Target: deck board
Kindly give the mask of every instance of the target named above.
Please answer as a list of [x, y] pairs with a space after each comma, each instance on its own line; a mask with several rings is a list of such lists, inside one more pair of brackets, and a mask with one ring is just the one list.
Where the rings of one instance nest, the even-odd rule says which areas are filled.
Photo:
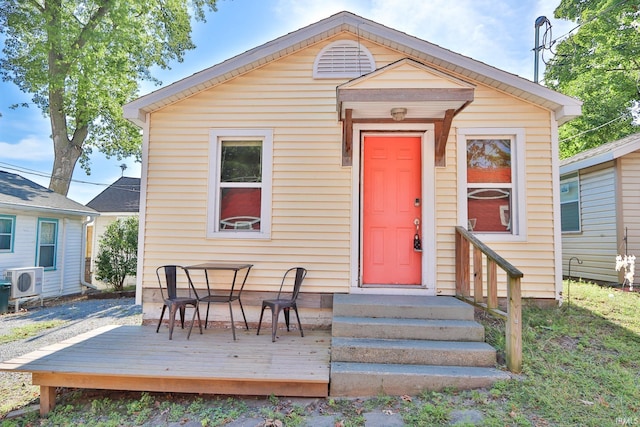
[[258, 395], [305, 396], [327, 397], [328, 393], [331, 342], [330, 331], [305, 331], [305, 337], [300, 337], [298, 331], [280, 331], [277, 342], [272, 343], [270, 330], [257, 337], [255, 330], [236, 330], [238, 340], [234, 341], [228, 329], [206, 329], [202, 335], [196, 330], [186, 339], [187, 331], [176, 327], [172, 340], [168, 340], [168, 331], [165, 326], [157, 334], [153, 326], [127, 326], [105, 326], [64, 341], [0, 363], [0, 371], [31, 372], [33, 384], [41, 386], [41, 395], [50, 396], [41, 400], [41, 412], [45, 413], [51, 409], [50, 395], [52, 387], [100, 388], [126, 390]]

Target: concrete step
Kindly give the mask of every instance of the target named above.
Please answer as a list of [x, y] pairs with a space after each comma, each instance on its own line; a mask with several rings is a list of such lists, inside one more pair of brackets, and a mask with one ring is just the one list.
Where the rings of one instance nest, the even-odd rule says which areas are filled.
[[483, 342], [462, 342], [440, 341], [372, 339], [368, 338], [349, 338], [333, 337], [331, 360], [337, 362], [376, 363], [410, 364], [423, 365], [460, 366], [494, 367], [496, 363], [496, 352], [494, 348]]
[[465, 367], [415, 365], [385, 364], [374, 364], [339, 362], [331, 362], [330, 395], [335, 397], [350, 396], [404, 395], [418, 395], [424, 391], [439, 391], [446, 388], [461, 389], [468, 389], [490, 387], [495, 381], [510, 379], [509, 373], [493, 368]]
[[333, 315], [348, 317], [376, 317], [399, 318], [456, 320], [474, 320], [474, 310], [472, 306], [453, 297], [428, 297], [405, 295], [370, 295], [334, 294], [333, 301]]
[[483, 342], [485, 338], [485, 331], [483, 325], [471, 320], [447, 320], [383, 318], [334, 316], [332, 323], [332, 336], [337, 337], [377, 338], [386, 339], [415, 339], [445, 341], [476, 341]]

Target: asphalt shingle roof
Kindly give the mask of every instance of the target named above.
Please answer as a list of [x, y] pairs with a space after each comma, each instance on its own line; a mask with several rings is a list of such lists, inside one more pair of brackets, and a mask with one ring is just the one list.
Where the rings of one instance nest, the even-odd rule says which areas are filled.
[[125, 177], [121, 177], [90, 201], [87, 206], [99, 212], [139, 212], [140, 188], [140, 178]]
[[45, 211], [55, 211], [71, 215], [95, 215], [96, 211], [38, 184], [19, 175], [5, 171], [0, 171], [0, 206], [5, 206], [13, 208], [24, 208], [35, 209]]
[[567, 159], [561, 160], [560, 165], [561, 166], [599, 156], [629, 144], [639, 143], [640, 139], [640, 133], [635, 133], [618, 140], [603, 144], [599, 146], [581, 152]]

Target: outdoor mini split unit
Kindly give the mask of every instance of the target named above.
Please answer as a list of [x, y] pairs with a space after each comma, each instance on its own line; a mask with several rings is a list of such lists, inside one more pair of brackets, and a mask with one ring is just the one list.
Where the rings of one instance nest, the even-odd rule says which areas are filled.
[[11, 299], [41, 295], [42, 289], [44, 269], [43, 267], [27, 267], [23, 268], [13, 268], [5, 270], [5, 279], [11, 282]]

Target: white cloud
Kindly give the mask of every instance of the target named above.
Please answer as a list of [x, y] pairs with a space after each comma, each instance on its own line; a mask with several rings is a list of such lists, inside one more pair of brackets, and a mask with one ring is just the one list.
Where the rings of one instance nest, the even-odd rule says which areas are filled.
[[40, 161], [51, 161], [53, 158], [53, 145], [50, 139], [43, 139], [35, 135], [27, 135], [26, 137], [21, 139], [16, 143], [11, 143], [0, 141], [0, 159], [4, 161], [12, 160], [31, 161], [35, 162]]

